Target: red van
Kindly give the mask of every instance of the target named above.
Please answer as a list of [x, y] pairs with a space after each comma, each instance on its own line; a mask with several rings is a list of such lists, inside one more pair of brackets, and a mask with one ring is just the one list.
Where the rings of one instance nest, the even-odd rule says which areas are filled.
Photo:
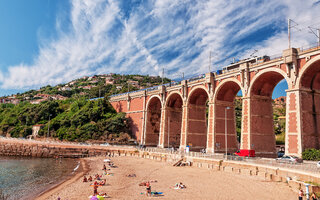
[[255, 150], [252, 150], [242, 149], [234, 154], [236, 154], [236, 155], [244, 157], [255, 157]]

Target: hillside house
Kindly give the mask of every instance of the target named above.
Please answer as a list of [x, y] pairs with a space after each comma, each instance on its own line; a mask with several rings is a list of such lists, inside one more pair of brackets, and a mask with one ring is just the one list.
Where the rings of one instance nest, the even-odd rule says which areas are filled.
[[111, 77], [106, 77], [105, 79], [105, 83], [106, 85], [109, 84], [114, 84], [114, 79]]
[[58, 91], [69, 91], [73, 89], [67, 86], [65, 86], [60, 88], [59, 87]]
[[138, 87], [139, 89], [139, 82], [138, 81], [128, 80], [127, 83], [135, 87]]
[[54, 95], [53, 94], [52, 99], [57, 100], [65, 100], [68, 98], [61, 95], [57, 94], [59, 95]]
[[133, 76], [133, 79], [139, 80], [143, 80], [144, 78], [145, 77], [137, 76]]

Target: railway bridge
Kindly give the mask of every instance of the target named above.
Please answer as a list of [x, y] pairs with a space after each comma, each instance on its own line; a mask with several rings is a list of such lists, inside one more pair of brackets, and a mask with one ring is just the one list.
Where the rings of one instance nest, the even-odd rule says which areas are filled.
[[[285, 150], [286, 154], [301, 156], [302, 152], [307, 148], [320, 148], [320, 46], [304, 50], [295, 48], [285, 49], [280, 57], [273, 58], [267, 57], [246, 59], [228, 66], [218, 71], [208, 73], [189, 79], [122, 94], [110, 96], [110, 102], [117, 112], [125, 112], [130, 119], [133, 133], [141, 144], [163, 148], [172, 147], [183, 149], [188, 145], [191, 151], [198, 151], [205, 148], [207, 152], [218, 153], [227, 151], [231, 153], [239, 149], [255, 150], [257, 156], [272, 157], [276, 156], [276, 145], [273, 120], [272, 95], [275, 86], [282, 80], [286, 81], [288, 85], [286, 103], [286, 119]], [[241, 138], [239, 143], [237, 139], [234, 101], [239, 91], [242, 91], [242, 105]]]

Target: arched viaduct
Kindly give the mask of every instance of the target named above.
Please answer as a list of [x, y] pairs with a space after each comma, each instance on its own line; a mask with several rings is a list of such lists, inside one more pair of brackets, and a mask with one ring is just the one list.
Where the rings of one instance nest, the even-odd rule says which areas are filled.
[[[221, 73], [208, 73], [192, 79], [184, 80], [179, 83], [162, 85], [138, 91], [112, 96], [109, 101], [118, 112], [125, 112], [132, 121], [132, 129], [139, 142], [147, 146], [172, 147], [183, 149], [188, 145], [195, 151], [206, 148], [207, 152], [224, 152], [227, 140], [227, 152], [233, 152], [239, 149], [254, 149], [258, 156], [274, 157], [276, 153], [274, 128], [273, 123], [272, 94], [275, 87], [280, 81], [286, 81], [288, 85], [286, 105], [286, 125], [285, 146], [286, 154], [301, 156], [302, 152], [307, 148], [320, 148], [320, 47], [303, 51], [299, 49], [292, 48], [283, 51], [282, 55], [275, 59], [259, 61], [250, 59], [243, 60], [226, 69]], [[234, 106], [234, 99], [240, 90], [242, 94], [242, 110], [241, 143], [238, 145]]]

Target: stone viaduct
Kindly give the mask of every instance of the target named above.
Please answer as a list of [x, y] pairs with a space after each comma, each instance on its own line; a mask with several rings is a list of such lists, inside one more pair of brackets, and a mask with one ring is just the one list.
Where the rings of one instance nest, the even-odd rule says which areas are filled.
[[[302, 152], [307, 148], [320, 148], [320, 46], [304, 50], [293, 48], [284, 50], [281, 57], [267, 59], [246, 59], [224, 68], [224, 70], [205, 74], [176, 83], [167, 84], [132, 92], [110, 96], [110, 101], [113, 107], [119, 112], [125, 112], [131, 120], [132, 130], [139, 142], [147, 146], [156, 146], [161, 148], [172, 147], [183, 149], [189, 144], [191, 151], [198, 151], [205, 148], [207, 152], [217, 153], [225, 151], [226, 147], [228, 152], [234, 152], [239, 149], [254, 149], [257, 156], [274, 157], [276, 153], [276, 146], [273, 122], [272, 95], [274, 87], [282, 80], [286, 81], [288, 85], [286, 105], [286, 123], [285, 148], [286, 154], [301, 156]], [[241, 89], [242, 95], [242, 113], [241, 136], [240, 145], [237, 139], [234, 101], [237, 94]]]

